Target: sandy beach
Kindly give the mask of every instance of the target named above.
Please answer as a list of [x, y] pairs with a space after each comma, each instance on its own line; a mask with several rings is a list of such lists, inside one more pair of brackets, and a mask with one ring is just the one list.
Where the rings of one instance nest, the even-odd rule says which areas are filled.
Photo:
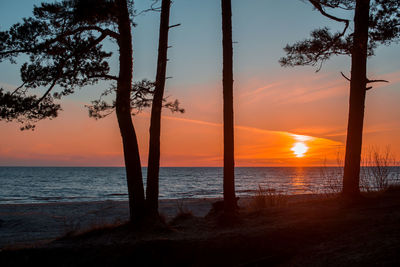
[[[0, 248], [7, 246], [15, 246], [35, 243], [49, 241], [72, 231], [84, 230], [99, 226], [127, 221], [129, 216], [128, 201], [100, 201], [98, 202], [78, 202], [35, 204], [12, 204], [0, 205]], [[160, 213], [168, 220], [177, 214], [179, 207], [190, 210], [194, 216], [203, 217], [208, 213], [211, 207], [211, 203], [216, 201], [216, 199], [170, 199], [170, 200], [160, 200]]]
[[[85, 202], [72, 202], [52, 203], [30, 204], [6, 204], [0, 205], [0, 248], [7, 247], [12, 247], [50, 241], [73, 231], [85, 231], [85, 230], [106, 225], [126, 222], [129, 216], [128, 201], [112, 201]], [[204, 198], [202, 199], [176, 199], [160, 200], [160, 214], [168, 221], [172, 219], [179, 211], [180, 208], [191, 212], [196, 217], [204, 217], [210, 210], [213, 203], [220, 199], [212, 198]], [[318, 195], [308, 194], [286, 196], [289, 202], [296, 202], [314, 198], [318, 198]], [[246, 206], [251, 198], [248, 197], [239, 199], [240, 206]]]
[[[288, 196], [286, 201], [281, 205], [256, 209], [250, 205], [252, 199], [241, 199], [239, 213], [233, 217], [222, 217], [217, 214], [205, 216], [216, 199], [188, 199], [183, 202], [183, 206], [195, 215], [171, 220], [182, 205], [175, 200], [163, 200], [160, 204], [160, 211], [167, 218], [168, 224], [160, 228], [146, 225], [138, 228], [125, 224], [116, 224], [112, 227], [100, 228], [92, 227], [127, 220], [127, 202], [57, 203], [52, 204], [8, 205], [0, 206], [1, 229], [1, 240], [3, 248], [0, 252], [0, 266], [24, 266], [29, 263], [44, 266], [122, 266], [133, 264], [159, 266], [220, 266], [224, 265], [237, 266], [398, 266], [400, 262], [398, 254], [400, 247], [400, 188], [395, 188], [385, 192], [369, 194], [356, 201], [347, 201], [337, 196], [317, 195], [306, 195]], [[69, 231], [86, 229], [93, 230], [55, 240]]]

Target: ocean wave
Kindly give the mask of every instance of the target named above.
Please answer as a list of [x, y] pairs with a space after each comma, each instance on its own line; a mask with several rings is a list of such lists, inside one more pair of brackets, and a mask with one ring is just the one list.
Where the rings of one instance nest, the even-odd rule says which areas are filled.
[[128, 196], [128, 193], [112, 193], [111, 194], [107, 194], [104, 196]]

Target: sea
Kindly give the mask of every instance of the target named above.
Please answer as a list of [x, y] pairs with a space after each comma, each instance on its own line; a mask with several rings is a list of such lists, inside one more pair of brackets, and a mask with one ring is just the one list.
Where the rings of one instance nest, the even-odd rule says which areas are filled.
[[[61, 202], [101, 201], [110, 200], [122, 201], [128, 199], [125, 170], [123, 167], [0, 167], [0, 204], [48, 203]], [[340, 186], [341, 168], [337, 167], [236, 167], [235, 172], [235, 188], [238, 196], [248, 196], [255, 195], [259, 189], [281, 194], [301, 194], [330, 192], [334, 183]], [[222, 186], [223, 182], [223, 168], [217, 167], [160, 167], [160, 199], [209, 198], [219, 198], [223, 196]], [[388, 167], [388, 179], [390, 184], [400, 183], [400, 167]], [[147, 169], [143, 167], [144, 184], [146, 184], [146, 175]]]

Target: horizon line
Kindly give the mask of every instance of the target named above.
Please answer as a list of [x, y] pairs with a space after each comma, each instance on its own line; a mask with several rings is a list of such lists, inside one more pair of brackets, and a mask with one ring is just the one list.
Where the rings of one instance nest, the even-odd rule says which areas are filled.
[[[53, 166], [49, 165], [0, 165], [0, 168], [12, 167], [13, 168], [19, 167], [24, 168], [80, 168], [125, 168], [125, 166], [93, 166], [89, 165], [87, 166], [61, 165], [57, 165]], [[345, 166], [329, 165], [296, 165], [280, 166], [276, 166], [273, 165], [269, 166], [235, 166], [235, 168], [284, 168], [307, 167], [341, 167], [343, 168]], [[160, 166], [160, 168], [223, 168], [223, 166]], [[399, 165], [395, 165], [387, 166], [385, 167], [400, 167], [400, 163]], [[359, 166], [362, 167], [376, 167], [374, 166]], [[142, 166], [142, 168], [148, 168], [148, 166]]]

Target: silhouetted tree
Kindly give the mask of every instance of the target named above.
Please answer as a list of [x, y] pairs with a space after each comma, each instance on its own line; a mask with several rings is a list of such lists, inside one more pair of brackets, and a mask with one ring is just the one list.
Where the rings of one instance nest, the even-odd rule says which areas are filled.
[[[157, 69], [154, 94], [151, 111], [150, 137], [147, 174], [146, 201], [150, 215], [158, 215], [159, 178], [160, 158], [160, 146], [161, 124], [161, 114], [163, 102], [166, 77], [168, 42], [168, 38], [169, 28], [177, 26], [180, 24], [170, 26], [169, 23], [171, 0], [162, 0], [161, 12], [160, 19], [159, 40], [158, 54]], [[182, 112], [185, 110], [178, 108], [178, 102], [173, 102], [177, 105], [175, 111]]]
[[223, 113], [224, 135], [224, 168], [223, 175], [224, 209], [228, 212], [234, 211], [236, 208], [234, 165], [234, 127], [233, 104], [233, 59], [232, 36], [232, 19], [231, 0], [221, 0], [222, 18], [222, 35], [223, 57]]
[[169, 19], [171, 0], [162, 0], [161, 12], [160, 19], [159, 40], [157, 68], [155, 87], [153, 102], [151, 111], [150, 134], [147, 175], [146, 199], [150, 214], [158, 215], [159, 176], [160, 146], [161, 124], [161, 118], [162, 102], [165, 86], [168, 43], [169, 23]]
[[[17, 56], [24, 54], [29, 55], [29, 62], [24, 63], [21, 68], [21, 77], [23, 84], [12, 92], [5, 92], [0, 88], [0, 115], [2, 120], [9, 121], [18, 121], [24, 124], [23, 129], [33, 129], [35, 122], [47, 118], [56, 118], [60, 109], [60, 105], [55, 103], [55, 99], [74, 93], [74, 88], [97, 83], [101, 80], [114, 82], [111, 87], [103, 93], [102, 97], [114, 92], [117, 96], [112, 105], [101, 99], [94, 101], [89, 108], [89, 115], [96, 118], [104, 117], [115, 109], [122, 139], [129, 197], [130, 220], [141, 220], [146, 214], [145, 199], [137, 138], [132, 121], [132, 112], [150, 105], [152, 96], [154, 92], [154, 83], [145, 80], [132, 85], [132, 77], [133, 67], [131, 30], [132, 20], [132, 3], [125, 0], [65, 0], [57, 3], [43, 3], [33, 11], [34, 16], [12, 26], [8, 31], [0, 32], [0, 60], [9, 60], [14, 63]], [[119, 49], [119, 72], [118, 76], [111, 74], [107, 59], [113, 54], [103, 50], [102, 44], [107, 38], [115, 41]], [[28, 90], [40, 87], [47, 87], [42, 97], [28, 94]], [[163, 104], [172, 110], [179, 110], [179, 103], [176, 101]], [[54, 92], [58, 88], [62, 89]]]
[[[393, 41], [398, 40], [400, 36], [400, 1], [395, 0], [308, 0], [321, 14], [335, 21], [345, 23], [343, 31], [332, 34], [328, 28], [314, 30], [311, 34], [311, 38], [285, 47], [287, 57], [280, 60], [281, 65], [288, 66], [321, 64], [318, 69], [320, 69], [324, 61], [335, 55], [351, 55], [351, 79], [342, 74], [350, 83], [350, 90], [349, 113], [346, 146], [345, 162], [343, 180], [343, 195], [349, 197], [357, 197], [359, 193], [360, 164], [362, 143], [362, 136], [366, 91], [373, 87], [367, 87], [368, 83], [387, 81], [381, 80], [369, 80], [366, 73], [367, 69], [367, 57], [372, 56], [378, 44], [389, 44]], [[350, 21], [330, 14], [325, 10], [328, 8], [335, 9], [354, 10], [354, 32], [348, 33]]]

